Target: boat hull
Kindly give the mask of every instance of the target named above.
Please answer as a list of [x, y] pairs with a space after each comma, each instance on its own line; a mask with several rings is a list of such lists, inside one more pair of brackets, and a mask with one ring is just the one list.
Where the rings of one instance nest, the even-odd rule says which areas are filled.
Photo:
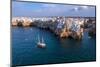
[[42, 48], [46, 48], [45, 44], [39, 43], [41, 44], [37, 44], [37, 47]]

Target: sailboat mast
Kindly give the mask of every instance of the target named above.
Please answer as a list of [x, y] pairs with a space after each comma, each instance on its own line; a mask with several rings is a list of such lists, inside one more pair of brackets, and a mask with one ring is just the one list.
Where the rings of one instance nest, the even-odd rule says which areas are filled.
[[44, 43], [43, 36], [42, 38], [42, 43]]
[[40, 39], [38, 34], [38, 41], [40, 44]]

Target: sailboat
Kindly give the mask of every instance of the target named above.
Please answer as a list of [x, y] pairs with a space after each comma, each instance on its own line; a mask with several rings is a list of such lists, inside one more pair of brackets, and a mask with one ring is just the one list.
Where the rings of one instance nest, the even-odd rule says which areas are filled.
[[43, 36], [41, 41], [38, 35], [38, 41], [37, 46], [40, 48], [45, 48], [46, 46], [45, 42], [44, 44]]

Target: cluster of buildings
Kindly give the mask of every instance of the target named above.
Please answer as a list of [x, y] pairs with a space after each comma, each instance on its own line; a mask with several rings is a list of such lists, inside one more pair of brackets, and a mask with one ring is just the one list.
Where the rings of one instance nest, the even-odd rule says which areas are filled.
[[88, 29], [89, 33], [89, 35], [93, 35], [92, 36], [96, 34], [96, 30], [95, 32], [96, 27], [94, 26], [96, 26], [96, 22], [95, 17], [47, 17], [37, 18], [23, 17], [16, 17], [12, 18], [12, 24], [11, 22], [12, 26], [20, 26], [25, 27], [34, 26], [45, 29], [48, 29], [53, 32], [57, 35], [62, 38], [71, 37], [75, 39], [80, 39], [78, 40], [82, 39], [83, 34], [84, 30], [84, 29]]

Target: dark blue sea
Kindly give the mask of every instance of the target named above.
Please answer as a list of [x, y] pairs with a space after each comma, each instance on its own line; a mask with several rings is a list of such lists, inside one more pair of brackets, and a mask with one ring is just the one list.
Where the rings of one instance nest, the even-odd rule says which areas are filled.
[[[86, 32], [85, 31], [82, 39], [83, 40], [79, 41], [69, 38], [65, 39], [62, 39], [54, 35], [54, 33], [53, 33], [48, 30], [41, 29], [34, 27], [25, 27], [27, 28], [19, 27], [12, 27], [11, 36], [12, 34], [11, 38], [12, 42], [12, 65], [18, 66], [19, 65], [35, 65], [46, 64], [63, 63], [79, 62], [90, 61], [95, 61], [96, 59], [96, 38], [90, 38], [88, 37], [88, 33]], [[44, 49], [38, 48], [37, 45], [38, 39], [37, 41], [38, 34], [41, 37], [43, 37], [44, 41], [46, 44], [46, 48]]]

